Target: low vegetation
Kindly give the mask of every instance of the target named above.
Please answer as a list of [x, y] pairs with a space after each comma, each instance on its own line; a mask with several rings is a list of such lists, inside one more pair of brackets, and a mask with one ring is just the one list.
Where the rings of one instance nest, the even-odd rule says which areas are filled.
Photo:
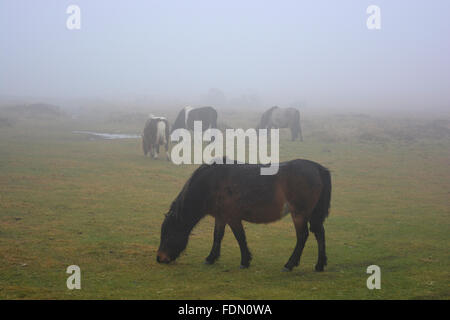
[[[322, 274], [312, 271], [317, 255], [317, 245], [312, 234], [306, 245], [300, 266], [289, 273], [280, 272], [295, 244], [294, 229], [289, 217], [270, 225], [245, 224], [249, 246], [254, 258], [248, 271], [239, 269], [240, 252], [230, 229], [226, 229], [221, 258], [212, 266], [202, 264], [212, 245], [213, 219], [207, 217], [194, 229], [187, 250], [173, 265], [162, 265], [155, 263], [161, 222], [171, 203], [196, 166], [176, 166], [167, 161], [144, 158], [139, 139], [112, 140], [92, 139], [71, 133], [76, 130], [107, 132], [141, 133], [144, 122], [132, 115], [120, 122], [114, 114], [102, 121], [84, 121], [62, 118], [58, 121], [20, 116], [14, 126], [0, 125], [0, 299], [258, 299], [449, 299], [450, 185], [450, 146], [449, 121], [392, 119], [361, 115], [304, 115], [303, 119], [304, 142], [290, 142], [288, 130], [281, 133], [281, 161], [304, 157], [318, 162], [331, 169], [333, 181], [332, 211], [326, 223], [328, 266]], [[257, 114], [242, 112], [238, 114], [224, 113], [222, 121], [230, 126], [247, 128], [256, 125]], [[368, 290], [366, 268], [373, 264], [381, 266], [381, 290]], [[74, 264], [80, 266], [82, 290], [68, 290], [66, 268]]]

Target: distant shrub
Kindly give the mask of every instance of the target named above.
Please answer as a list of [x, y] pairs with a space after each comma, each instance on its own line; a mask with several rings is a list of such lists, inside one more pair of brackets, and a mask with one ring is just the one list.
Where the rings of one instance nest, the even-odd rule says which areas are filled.
[[339, 141], [339, 140], [338, 136], [328, 131], [323, 130], [319, 131], [315, 131], [308, 135], [314, 139], [316, 139], [321, 142], [328, 143], [335, 143]]
[[3, 127], [11, 127], [12, 125], [12, 121], [10, 119], [6, 118], [4, 118], [0, 117], [0, 128]]
[[60, 107], [54, 105], [42, 103], [34, 103], [36, 104], [22, 105], [18, 105], [6, 107], [2, 109], [2, 112], [8, 114], [20, 117], [42, 118], [57, 117], [65, 116], [65, 114]]
[[433, 139], [437, 140], [442, 139], [450, 139], [450, 128], [447, 121], [443, 120], [438, 120], [425, 123], [415, 124], [408, 124], [394, 128], [390, 128], [385, 131], [393, 139], [409, 142], [415, 141], [421, 139]]
[[[149, 118], [149, 114], [141, 113], [135, 112], [137, 113], [122, 113], [118, 112], [120, 113], [114, 113], [110, 115], [109, 116], [106, 121], [107, 123], [122, 124], [127, 124], [144, 123]], [[160, 115], [155, 113], [156, 117]]]
[[365, 132], [358, 136], [358, 140], [361, 142], [370, 142], [381, 143], [389, 141], [391, 139], [373, 133]]

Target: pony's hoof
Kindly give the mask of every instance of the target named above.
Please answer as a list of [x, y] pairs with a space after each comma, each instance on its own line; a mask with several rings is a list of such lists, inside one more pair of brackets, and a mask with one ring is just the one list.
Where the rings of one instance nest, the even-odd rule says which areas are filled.
[[213, 261], [205, 260], [204, 263], [206, 265], [211, 265], [215, 262]]
[[315, 271], [318, 272], [323, 272], [324, 270], [324, 266], [318, 265], [315, 266]]
[[241, 264], [240, 267], [240, 269], [245, 269], [249, 268], [249, 265], [245, 265]]
[[292, 268], [290, 268], [284, 267], [282, 270], [282, 272], [291, 272], [292, 270]]

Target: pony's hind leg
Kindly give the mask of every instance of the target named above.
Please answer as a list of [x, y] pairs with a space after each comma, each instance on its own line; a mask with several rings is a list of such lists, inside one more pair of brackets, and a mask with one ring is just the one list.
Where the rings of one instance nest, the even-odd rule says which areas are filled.
[[297, 139], [298, 135], [298, 129], [296, 127], [292, 127], [290, 128], [291, 132], [291, 141], [295, 141]]
[[291, 271], [294, 267], [299, 265], [301, 255], [309, 234], [307, 226], [307, 222], [304, 215], [297, 213], [299, 214], [292, 213], [291, 215], [295, 226], [297, 239], [297, 243], [291, 256], [288, 261], [285, 265], [283, 271]]
[[160, 149], [161, 145], [158, 143], [155, 148], [155, 159], [158, 158], [159, 158]]
[[240, 268], [247, 268], [250, 266], [250, 262], [252, 258], [249, 250], [247, 245], [245, 233], [243, 226], [241, 221], [237, 221], [239, 222], [229, 223], [229, 224], [238, 243], [240, 248], [241, 254], [241, 263]]
[[298, 131], [299, 129], [298, 134], [301, 142], [302, 140], [303, 142], [303, 138], [301, 126], [299, 125]]
[[151, 145], [149, 147], [149, 156], [150, 158], [154, 158], [155, 152], [154, 147], [155, 146]]
[[166, 142], [165, 147], [165, 149], [167, 161], [170, 161], [169, 149], [168, 142]]
[[314, 234], [318, 244], [318, 259], [317, 263], [315, 267], [315, 270], [320, 272], [324, 270], [324, 266], [328, 265], [327, 264], [327, 259], [325, 249], [325, 232], [324, 227], [322, 224], [321, 226], [316, 229], [318, 230], [312, 230]]
[[213, 245], [210, 253], [206, 259], [205, 260], [205, 264], [212, 264], [219, 258], [220, 254], [221, 242], [223, 238], [225, 230], [225, 224], [216, 218], [215, 221], [214, 236]]

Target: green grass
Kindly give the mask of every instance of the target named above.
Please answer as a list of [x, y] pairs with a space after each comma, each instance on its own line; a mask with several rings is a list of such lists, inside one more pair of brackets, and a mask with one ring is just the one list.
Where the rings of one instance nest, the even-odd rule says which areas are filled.
[[[155, 261], [161, 224], [168, 207], [196, 166], [176, 166], [169, 162], [143, 158], [139, 140], [89, 140], [85, 136], [72, 134], [72, 130], [110, 131], [118, 128], [108, 123], [79, 123], [72, 121], [19, 121], [12, 126], [0, 127], [0, 299], [326, 299], [450, 299], [449, 244], [450, 143], [448, 138], [416, 136], [413, 125], [396, 120], [373, 119], [311, 116], [306, 118], [304, 128], [305, 142], [290, 142], [286, 131], [281, 134], [281, 161], [304, 157], [318, 162], [332, 169], [333, 191], [331, 214], [326, 223], [328, 266], [323, 274], [312, 271], [317, 255], [317, 245], [312, 234], [306, 245], [300, 266], [289, 273], [280, 272], [295, 246], [294, 229], [289, 217], [269, 225], [245, 224], [249, 246], [254, 258], [248, 271], [239, 269], [240, 255], [238, 245], [227, 226], [221, 257], [214, 266], [203, 265], [212, 243], [213, 218], [207, 217], [194, 229], [187, 250], [173, 265], [159, 265]], [[372, 264], [380, 265], [382, 275], [382, 290], [368, 290], [366, 286], [366, 268]], [[67, 290], [65, 269], [72, 264], [80, 266], [82, 274], [82, 290]], [[122, 132], [137, 133], [142, 129], [133, 123], [119, 125]], [[253, 114], [248, 116], [250, 127], [254, 118]], [[226, 123], [234, 125], [233, 118], [228, 118]]]

